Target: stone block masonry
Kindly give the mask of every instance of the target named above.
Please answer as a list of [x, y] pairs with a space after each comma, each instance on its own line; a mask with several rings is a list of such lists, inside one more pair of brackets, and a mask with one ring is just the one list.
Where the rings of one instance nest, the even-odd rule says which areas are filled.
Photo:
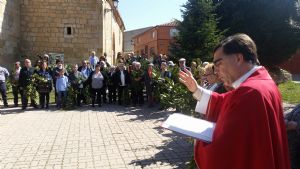
[[113, 63], [118, 52], [123, 52], [123, 33], [125, 28], [122, 19], [114, 6], [112, 0], [0, 0], [0, 65], [4, 65], [9, 68], [13, 67], [13, 62], [19, 60], [23, 60], [25, 56], [33, 60], [37, 60], [36, 54], [53, 53], [60, 53], [64, 54], [66, 63], [80, 63], [84, 58], [87, 59], [92, 51], [96, 51], [97, 56], [101, 56], [106, 51], [109, 63]]
[[20, 42], [19, 44], [20, 34], [20, 9], [19, 0], [0, 0], [0, 65], [3, 66], [10, 66], [10, 64], [16, 60], [19, 54], [19, 50]]
[[67, 0], [40, 0], [26, 1], [26, 0], [21, 3], [21, 19], [22, 17], [21, 26], [21, 52], [32, 57], [39, 53], [49, 53], [53, 52], [58, 53], [65, 53], [65, 62], [80, 62], [83, 57], [88, 57], [91, 50], [95, 50], [98, 54], [103, 52], [102, 43], [102, 26], [100, 9], [102, 5], [95, 0], [88, 1], [84, 0], [65, 1]]

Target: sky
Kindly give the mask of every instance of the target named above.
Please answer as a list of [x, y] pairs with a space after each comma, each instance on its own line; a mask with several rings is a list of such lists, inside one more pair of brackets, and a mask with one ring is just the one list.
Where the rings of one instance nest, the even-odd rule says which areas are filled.
[[182, 5], [186, 3], [188, 1], [186, 0], [119, 0], [118, 9], [124, 22], [126, 30], [125, 31], [137, 29], [146, 27], [151, 26], [155, 26], [160, 24], [167, 23], [174, 19], [182, 20], [181, 13], [180, 9], [182, 9]]

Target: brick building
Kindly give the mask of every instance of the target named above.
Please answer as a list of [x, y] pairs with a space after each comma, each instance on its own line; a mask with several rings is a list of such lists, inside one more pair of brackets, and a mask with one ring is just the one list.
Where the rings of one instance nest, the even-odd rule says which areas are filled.
[[299, 49], [294, 56], [287, 61], [282, 64], [281, 67], [286, 70], [293, 74], [295, 74], [300, 75], [300, 49]]
[[112, 0], [72, 0], [72, 1], [58, 0], [0, 0], [0, 24], [1, 28], [0, 39], [0, 64], [10, 64], [15, 61], [21, 59], [20, 56], [25, 55], [35, 60], [36, 54], [51, 53], [59, 53], [64, 54], [65, 61], [71, 63], [78, 62], [88, 57], [91, 50], [96, 51], [98, 56], [106, 52], [109, 56], [108, 61], [112, 63], [116, 56], [117, 52], [123, 52], [123, 34], [125, 27], [119, 13]]
[[143, 28], [127, 31], [124, 32], [124, 54], [126, 54], [133, 53], [134, 51], [133, 41], [132, 38], [154, 27], [145, 27], [147, 28]]
[[139, 55], [141, 54], [145, 54], [149, 56], [153, 54], [167, 54], [168, 56], [169, 52], [170, 45], [174, 40], [174, 38], [178, 32], [176, 28], [178, 24], [178, 20], [175, 20], [169, 23], [158, 25], [140, 34], [135, 36], [132, 38], [134, 43], [134, 52]]

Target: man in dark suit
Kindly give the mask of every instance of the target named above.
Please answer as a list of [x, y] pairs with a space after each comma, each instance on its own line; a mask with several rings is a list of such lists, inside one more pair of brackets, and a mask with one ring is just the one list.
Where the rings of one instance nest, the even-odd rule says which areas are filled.
[[125, 66], [124, 63], [119, 63], [118, 67], [119, 69], [116, 73], [116, 79], [118, 86], [118, 101], [119, 105], [120, 105], [124, 104], [129, 105], [129, 90], [130, 80], [130, 76], [127, 70], [125, 70]]
[[144, 101], [143, 95], [144, 83], [144, 72], [141, 68], [141, 64], [140, 62], [136, 62], [134, 65], [135, 69], [131, 72], [131, 88], [132, 100], [133, 106], [136, 106], [136, 104], [143, 105]]
[[118, 84], [118, 80], [116, 76], [116, 71], [114, 66], [111, 66], [107, 75], [107, 83], [109, 95], [109, 103], [114, 103], [116, 102], [116, 98], [117, 92], [116, 92]]
[[32, 62], [28, 59], [25, 59], [25, 67], [23, 67], [20, 71], [19, 81], [20, 89], [22, 93], [21, 100], [22, 98], [22, 110], [25, 110], [27, 108], [28, 102], [28, 98], [29, 96], [31, 100], [31, 104], [34, 108], [38, 108], [36, 102], [32, 96], [33, 95], [28, 96], [29, 93], [26, 93], [27, 90], [28, 92], [28, 87], [34, 87], [30, 85], [30, 83], [31, 79], [34, 72], [34, 68], [32, 68], [31, 63]]

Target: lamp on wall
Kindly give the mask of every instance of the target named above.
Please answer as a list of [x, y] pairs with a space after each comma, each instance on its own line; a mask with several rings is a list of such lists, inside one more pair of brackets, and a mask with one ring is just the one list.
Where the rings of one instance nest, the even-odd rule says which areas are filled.
[[[117, 9], [119, 1], [120, 0], [112, 0], [113, 2], [114, 8]], [[105, 8], [104, 11], [105, 13], [113, 11], [114, 9]]]
[[118, 7], [119, 0], [113, 0], [114, 6], [115, 8], [119, 8]]

